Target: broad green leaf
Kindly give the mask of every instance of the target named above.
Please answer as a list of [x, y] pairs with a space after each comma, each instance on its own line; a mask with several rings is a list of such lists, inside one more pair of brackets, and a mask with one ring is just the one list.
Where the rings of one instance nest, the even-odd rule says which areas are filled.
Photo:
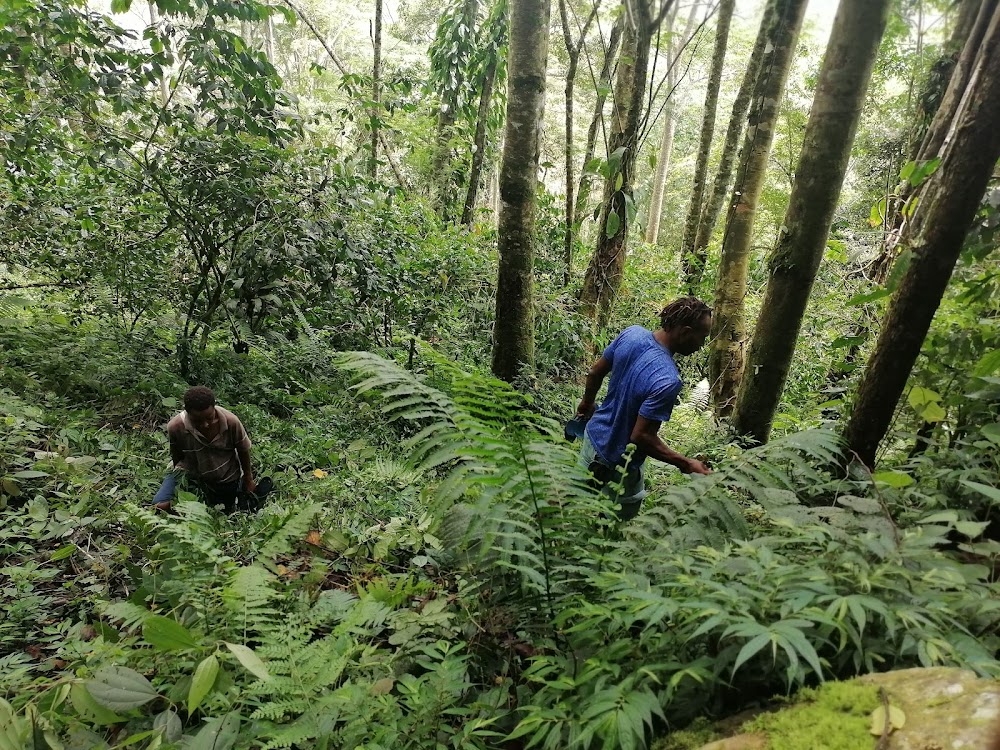
[[73, 555], [77, 550], [76, 544], [68, 544], [52, 553], [50, 557], [50, 561], [57, 561], [65, 559]]
[[896, 488], [906, 487], [914, 483], [914, 479], [904, 472], [892, 470], [878, 472], [873, 475], [874, 481], [883, 483]]
[[238, 737], [241, 716], [235, 712], [230, 712], [223, 717], [209, 719], [202, 728], [186, 746], [186, 750], [230, 750], [235, 744]]
[[90, 693], [82, 682], [76, 682], [71, 686], [70, 701], [79, 715], [94, 725], [103, 726], [124, 722], [126, 720], [113, 711], [98, 703]]
[[191, 682], [187, 701], [188, 715], [193, 714], [210, 691], [214, 684], [219, 671], [219, 663], [217, 657], [213, 654], [203, 660], [197, 667]]
[[170, 651], [197, 648], [199, 644], [185, 627], [173, 619], [158, 615], [153, 615], [144, 621], [142, 630], [144, 639], [160, 651]]
[[911, 407], [919, 412], [924, 407], [929, 404], [938, 402], [942, 399], [938, 393], [930, 389], [915, 386], [910, 389], [907, 398], [908, 402]]
[[617, 212], [613, 211], [608, 214], [606, 228], [606, 237], [610, 239], [617, 235], [621, 226], [620, 218]]
[[144, 676], [129, 668], [114, 666], [99, 670], [86, 684], [87, 691], [102, 706], [116, 712], [126, 711], [143, 705], [156, 698], [158, 694], [151, 684]]
[[50, 476], [48, 473], [36, 470], [25, 470], [14, 473], [12, 476], [17, 479], [31, 479], [42, 478]]
[[253, 650], [244, 645], [229, 643], [224, 643], [234, 655], [244, 668], [263, 681], [270, 681], [270, 676], [266, 667]]
[[961, 480], [962, 484], [972, 489], [985, 495], [995, 503], [1000, 504], [1000, 489], [989, 485], [969, 480]]
[[954, 524], [958, 522], [958, 515], [956, 511], [950, 510], [946, 510], [935, 513], [921, 519], [920, 523], [925, 524]]
[[892, 290], [885, 288], [880, 288], [868, 293], [864, 293], [853, 296], [846, 303], [847, 306], [856, 306], [881, 299], [890, 296]]
[[924, 422], [931, 423], [942, 422], [946, 417], [946, 411], [937, 402], [926, 405], [920, 412], [920, 415]]
[[995, 444], [1000, 445], [1000, 423], [990, 423], [980, 428], [980, 432], [984, 438]]
[[959, 533], [972, 539], [974, 539], [982, 535], [989, 526], [990, 522], [959, 521], [955, 525], [955, 530]]

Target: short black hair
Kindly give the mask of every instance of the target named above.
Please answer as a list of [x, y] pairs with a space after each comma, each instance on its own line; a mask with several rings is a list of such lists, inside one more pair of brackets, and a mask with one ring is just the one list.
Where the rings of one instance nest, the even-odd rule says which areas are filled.
[[195, 386], [188, 389], [183, 396], [184, 408], [188, 411], [202, 411], [208, 408], [216, 405], [216, 398], [214, 393], [210, 388], [203, 386]]
[[660, 314], [661, 327], [666, 330], [675, 329], [687, 326], [694, 327], [706, 316], [712, 314], [712, 308], [701, 300], [695, 297], [684, 297], [676, 300], [664, 307]]

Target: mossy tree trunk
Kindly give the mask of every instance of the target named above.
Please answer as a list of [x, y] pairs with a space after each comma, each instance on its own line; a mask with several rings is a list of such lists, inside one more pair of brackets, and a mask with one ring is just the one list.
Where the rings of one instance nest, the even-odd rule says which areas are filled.
[[692, 294], [700, 283], [707, 260], [707, 247], [729, 189], [737, 154], [739, 141], [746, 128], [746, 120], [764, 53], [776, 0], [767, 1], [754, 46], [733, 105], [720, 160], [710, 197], [701, 208], [702, 214], [698, 223], [698, 234], [691, 253], [681, 260], [686, 284]]
[[[878, 446], [886, 434], [894, 412], [953, 271], [1000, 154], [1000, 63], [1000, 9], [993, 9], [986, 33], [979, 43], [975, 63], [963, 92], [951, 91], [961, 102], [938, 155], [941, 164], [928, 181], [926, 192], [916, 212], [922, 214], [920, 234], [907, 243], [912, 259], [891, 301], [876, 345], [859, 386], [854, 408], [843, 433], [850, 457], [856, 457], [869, 467], [874, 467]], [[949, 88], [960, 88], [960, 77], [953, 77]]]
[[778, 0], [768, 36], [742, 150], [729, 210], [716, 286], [709, 358], [709, 377], [717, 416], [729, 417], [734, 407], [737, 389], [743, 373], [747, 332], [745, 301], [748, 268], [756, 209], [763, 186], [778, 113], [806, 6], [808, 0]]
[[499, 263], [492, 363], [493, 374], [511, 383], [523, 367], [532, 367], [534, 359], [533, 263], [536, 192], [545, 92], [550, 0], [512, 0], [510, 10], [509, 77], [504, 142], [501, 160], [500, 185], [501, 205], [498, 232]]
[[746, 372], [740, 386], [733, 422], [738, 432], [764, 444], [768, 438], [772, 423], [785, 384], [809, 295], [825, 249], [828, 235], [849, 162], [852, 147], [878, 49], [887, 23], [890, 0], [841, 0], [822, 65], [792, 189], [779, 240], [770, 261], [769, 280], [749, 350]]

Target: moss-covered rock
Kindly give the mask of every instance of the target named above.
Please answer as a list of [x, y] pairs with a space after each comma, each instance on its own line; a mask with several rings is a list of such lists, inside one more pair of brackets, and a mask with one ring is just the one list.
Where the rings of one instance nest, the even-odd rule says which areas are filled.
[[865, 676], [851, 681], [827, 683], [818, 688], [800, 691], [785, 708], [758, 716], [740, 727], [738, 733], [724, 730], [725, 723], [697, 726], [694, 731], [674, 733], [653, 746], [658, 750], [871, 750], [877, 739], [871, 733], [873, 712], [882, 705], [880, 689], [884, 690], [891, 705], [901, 709], [906, 722], [890, 735], [889, 750], [980, 750], [990, 746], [991, 739], [1000, 727], [1000, 682], [979, 678], [971, 671], [949, 668], [903, 670]]

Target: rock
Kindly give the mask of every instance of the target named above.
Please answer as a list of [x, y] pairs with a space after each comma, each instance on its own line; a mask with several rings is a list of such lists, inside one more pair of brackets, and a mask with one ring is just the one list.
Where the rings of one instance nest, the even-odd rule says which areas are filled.
[[900, 708], [905, 716], [904, 725], [890, 734], [887, 750], [985, 750], [1000, 740], [1000, 681], [980, 678], [969, 670], [942, 667], [911, 669], [868, 675], [849, 681], [828, 683], [815, 690], [802, 690], [785, 708], [759, 716], [736, 730], [739, 734], [703, 745], [708, 737], [728, 734], [723, 721], [710, 726], [712, 732], [695, 744], [667, 743], [659, 747], [721, 750], [871, 750], [879, 740], [870, 733], [872, 712], [882, 704], [878, 689], [884, 689], [892, 706]]
[[857, 682], [883, 688], [889, 696], [890, 702], [900, 707], [906, 715], [906, 722], [903, 728], [893, 733], [889, 744], [890, 750], [980, 750], [991, 746], [1000, 718], [1000, 682], [978, 678], [973, 672], [956, 668], [928, 668], [903, 670], [860, 677]]

